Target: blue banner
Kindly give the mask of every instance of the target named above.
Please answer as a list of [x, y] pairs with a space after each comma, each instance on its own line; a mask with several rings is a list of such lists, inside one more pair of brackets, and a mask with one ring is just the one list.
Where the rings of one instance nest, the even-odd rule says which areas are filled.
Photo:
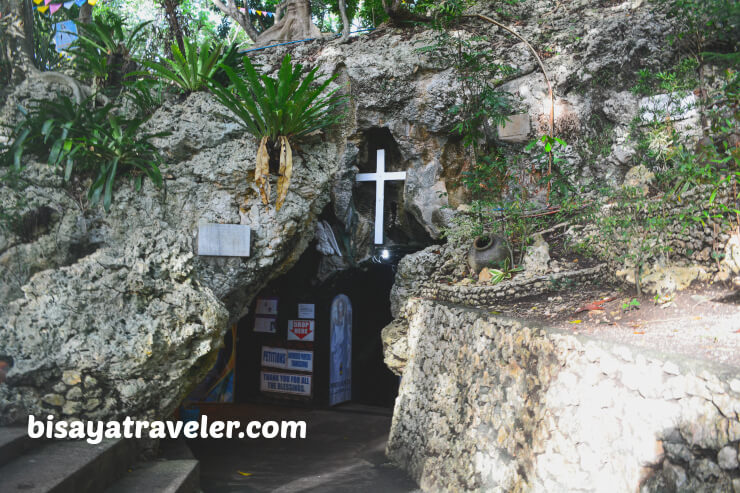
[[77, 25], [71, 20], [66, 21], [54, 24], [55, 31], [54, 40], [56, 51], [59, 52], [65, 51], [78, 37]]

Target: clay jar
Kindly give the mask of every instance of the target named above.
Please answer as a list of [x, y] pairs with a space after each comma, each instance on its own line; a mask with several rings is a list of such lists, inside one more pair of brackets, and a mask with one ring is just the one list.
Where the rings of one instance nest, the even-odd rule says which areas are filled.
[[478, 275], [483, 268], [488, 267], [499, 268], [503, 266], [505, 261], [510, 258], [510, 251], [505, 239], [498, 235], [486, 234], [476, 238], [473, 242], [468, 253], [468, 265], [475, 275]]

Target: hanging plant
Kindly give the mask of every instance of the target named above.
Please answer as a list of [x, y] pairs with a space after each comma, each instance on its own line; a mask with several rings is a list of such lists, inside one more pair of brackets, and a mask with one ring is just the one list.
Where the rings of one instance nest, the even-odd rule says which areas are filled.
[[276, 209], [280, 210], [285, 200], [292, 175], [293, 162], [291, 142], [296, 143], [310, 134], [339, 122], [344, 117], [346, 97], [337, 93], [337, 88], [324, 94], [337, 75], [319, 83], [317, 79], [317, 67], [305, 73], [301, 64], [292, 65], [290, 55], [285, 55], [276, 79], [265, 75], [259, 75], [248, 57], [244, 56], [244, 79], [229, 66], [221, 65], [232, 85], [227, 88], [212, 82], [208, 85], [217, 99], [233, 113], [249, 132], [260, 140], [256, 161], [255, 178], [263, 203], [268, 205], [271, 191], [269, 179], [270, 149], [277, 149], [279, 157], [279, 175], [277, 187]]

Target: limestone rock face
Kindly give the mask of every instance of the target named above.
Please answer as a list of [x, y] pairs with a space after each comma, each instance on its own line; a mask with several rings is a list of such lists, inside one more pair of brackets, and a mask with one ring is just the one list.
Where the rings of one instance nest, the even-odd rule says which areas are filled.
[[[167, 183], [161, 191], [147, 182], [138, 194], [129, 183], [118, 185], [109, 214], [60, 189], [60, 179], [41, 163], [28, 164], [32, 185], [25, 190], [27, 205], [25, 215], [33, 219], [33, 230], [4, 236], [0, 253], [0, 267], [4, 279], [0, 293], [0, 355], [12, 358], [14, 363], [0, 389], [0, 421], [7, 422], [31, 413], [95, 419], [123, 417], [167, 417], [188, 391], [204, 376], [215, 360], [225, 329], [242, 315], [248, 303], [266, 282], [286, 271], [296, 261], [314, 235], [317, 216], [328, 203], [331, 180], [338, 168], [340, 147], [334, 141], [305, 146], [294, 158], [293, 182], [282, 210], [262, 206], [252, 180], [257, 144], [235, 124], [219, 116], [227, 111], [206, 93], [195, 93], [179, 103], [167, 105], [158, 111], [149, 123], [150, 131], [170, 130], [172, 134], [157, 141], [168, 165], [163, 171]], [[202, 223], [249, 224], [252, 229], [252, 256], [245, 258], [196, 257], [193, 250], [194, 233]], [[13, 191], [1, 188], [0, 200], [11, 201]]]

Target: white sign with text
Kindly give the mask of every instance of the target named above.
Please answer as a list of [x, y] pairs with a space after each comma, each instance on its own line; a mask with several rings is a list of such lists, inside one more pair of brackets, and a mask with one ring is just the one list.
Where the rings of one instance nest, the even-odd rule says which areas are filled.
[[262, 371], [260, 378], [260, 387], [261, 391], [296, 395], [307, 396], [311, 396], [312, 384], [312, 376], [308, 375], [290, 374], [275, 372]]

